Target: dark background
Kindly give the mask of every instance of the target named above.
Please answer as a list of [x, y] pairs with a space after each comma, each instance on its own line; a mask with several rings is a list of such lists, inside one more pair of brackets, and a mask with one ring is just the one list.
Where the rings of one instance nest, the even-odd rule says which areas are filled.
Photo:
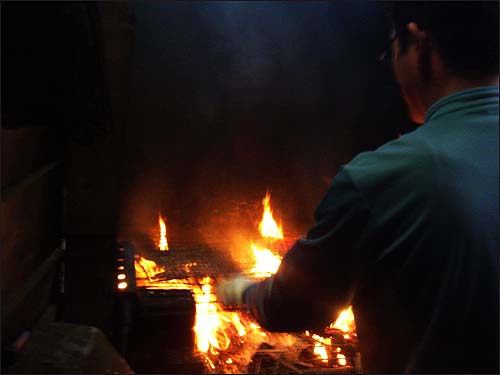
[[107, 279], [106, 248], [116, 239], [148, 238], [155, 231], [159, 211], [166, 217], [170, 242], [204, 242], [242, 228], [254, 229], [261, 213], [260, 201], [269, 188], [276, 217], [281, 218], [286, 232], [302, 235], [312, 223], [313, 210], [340, 167], [360, 152], [370, 150], [412, 129], [390, 69], [376, 60], [388, 43], [387, 24], [378, 3], [357, 1], [307, 2], [12, 2], [1, 1], [2, 30], [1, 229], [1, 263], [2, 311], [2, 343], [10, 342], [41, 313], [51, 286], [39, 275], [53, 275], [52, 251], [64, 236], [67, 240], [67, 287], [69, 321], [78, 321], [103, 327], [104, 318], [93, 308], [83, 317], [84, 308], [109, 302], [102, 288]]
[[[141, 231], [156, 222], [160, 210], [173, 225], [198, 227], [215, 212], [231, 210], [240, 202], [259, 202], [267, 188], [273, 192], [273, 202], [285, 222], [303, 233], [312, 222], [312, 211], [340, 166], [359, 152], [375, 148], [408, 128], [405, 111], [389, 68], [380, 65], [376, 59], [387, 43], [387, 25], [380, 7], [374, 2], [142, 2], [126, 4], [126, 10], [112, 20], [103, 18], [104, 8], [113, 8], [113, 3], [6, 3], [3, 48], [7, 50], [3, 71], [3, 112], [6, 126], [30, 126], [42, 122], [76, 142], [68, 144], [68, 190], [75, 189], [75, 208], [69, 196], [68, 231], [93, 233]], [[80, 7], [93, 21], [85, 25], [74, 10]], [[106, 33], [106, 29], [128, 28], [128, 36]], [[119, 49], [122, 56], [110, 56], [110, 51]], [[77, 166], [71, 157], [79, 158]]]
[[339, 167], [361, 151], [372, 149], [394, 137], [407, 126], [404, 108], [389, 69], [377, 63], [377, 57], [386, 45], [387, 31], [382, 12], [373, 3], [357, 2], [154, 2], [135, 4], [135, 31], [131, 68], [131, 94], [129, 118], [123, 147], [128, 156], [121, 217], [121, 230], [139, 230], [146, 222], [155, 223], [157, 210], [161, 210], [171, 223], [200, 228], [215, 217], [238, 207], [238, 202], [256, 202], [260, 214], [260, 200], [267, 189], [271, 189], [273, 206], [284, 222], [285, 228], [303, 233], [311, 223], [313, 210]]

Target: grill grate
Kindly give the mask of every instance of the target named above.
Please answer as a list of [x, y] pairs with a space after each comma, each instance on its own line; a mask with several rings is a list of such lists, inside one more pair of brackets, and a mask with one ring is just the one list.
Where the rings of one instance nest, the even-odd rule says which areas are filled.
[[[132, 327], [131, 350], [123, 350], [138, 369], [148, 372], [171, 369], [173, 365], [167, 357], [162, 362], [155, 358], [164, 356], [153, 350], [142, 350], [149, 345], [141, 341], [145, 336], [155, 342], [154, 348], [161, 348], [165, 345], [172, 348], [179, 347], [178, 337], [184, 337], [193, 344], [192, 329], [195, 310], [192, 292], [187, 290], [177, 291], [170, 289], [168, 281], [179, 280], [181, 284], [186, 284], [200, 287], [199, 281], [208, 276], [216, 283], [219, 279], [252, 268], [232, 261], [228, 251], [206, 245], [177, 245], [167, 252], [162, 252], [152, 248], [136, 250], [130, 243], [118, 244], [118, 256], [125, 259], [119, 264], [124, 264], [130, 281], [135, 281], [132, 275], [134, 271], [134, 255], [139, 255], [148, 260], [153, 261], [165, 271], [155, 275], [150, 288], [138, 278], [138, 284], [132, 286], [129, 293], [119, 292], [120, 296], [134, 295], [138, 297], [140, 313], [132, 313], [128, 304], [123, 304], [122, 313], [128, 319], [120, 319], [123, 323], [118, 327], [120, 335], [118, 342], [128, 341], [128, 325]], [[344, 341], [341, 332], [332, 332], [328, 333], [334, 339], [335, 347], [341, 348], [346, 357], [347, 366], [341, 367], [336, 365], [335, 353], [330, 353], [331, 363], [315, 366], [311, 360], [314, 341], [302, 334], [296, 336], [297, 350], [292, 350], [291, 346], [258, 348], [254, 353], [247, 369], [254, 373], [319, 373], [351, 373], [360, 371], [359, 356], [356, 342]], [[199, 360], [192, 360], [198, 372], [201, 368]], [[225, 354], [236, 357], [241, 353], [235, 352]], [[227, 368], [227, 362], [222, 362], [217, 366]], [[242, 372], [234, 363], [235, 372]], [[167, 338], [175, 340], [167, 345]], [[183, 372], [182, 366], [175, 371]], [[156, 282], [157, 287], [152, 286]]]
[[239, 267], [229, 259], [227, 255], [206, 246], [196, 246], [182, 247], [178, 246], [166, 253], [155, 251], [138, 251], [137, 253], [149, 260], [153, 261], [159, 266], [164, 268], [164, 272], [156, 274], [155, 280], [165, 280], [194, 278], [199, 279], [209, 276], [215, 279], [228, 276], [233, 273], [239, 272]]

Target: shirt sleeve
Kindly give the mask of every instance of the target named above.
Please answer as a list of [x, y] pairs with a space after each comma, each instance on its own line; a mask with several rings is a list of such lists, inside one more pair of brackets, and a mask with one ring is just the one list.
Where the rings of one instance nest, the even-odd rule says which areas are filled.
[[365, 229], [370, 218], [369, 208], [361, 195], [356, 188], [348, 171], [343, 167], [340, 172], [333, 180], [327, 193], [318, 206], [315, 212], [315, 224], [310, 230], [306, 238], [298, 240], [284, 257], [277, 273], [271, 277], [249, 287], [244, 294], [244, 301], [251, 315], [267, 330], [280, 332], [289, 332], [323, 328], [336, 318], [339, 312], [350, 304], [356, 285], [357, 280], [367, 259], [364, 243], [366, 242]]

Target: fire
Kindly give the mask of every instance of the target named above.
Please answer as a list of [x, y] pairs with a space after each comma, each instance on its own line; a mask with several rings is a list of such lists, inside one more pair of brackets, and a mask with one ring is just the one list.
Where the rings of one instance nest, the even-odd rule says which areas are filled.
[[313, 351], [314, 354], [321, 359], [322, 362], [327, 363], [329, 359], [328, 353], [327, 350], [327, 346], [331, 346], [332, 344], [331, 338], [325, 338], [320, 336], [316, 334], [310, 335], [309, 331], [306, 331], [306, 336], [310, 336], [311, 337], [316, 341], [315, 344]]
[[215, 349], [224, 350], [229, 346], [229, 338], [224, 335], [224, 342], [220, 343], [216, 334], [222, 323], [218, 314], [217, 307], [215, 304], [215, 298], [213, 298], [212, 287], [208, 282], [211, 281], [207, 278], [204, 279], [205, 284], [201, 286], [202, 293], [197, 295], [195, 293], [196, 307], [196, 320], [194, 328], [196, 335], [197, 346], [199, 351], [203, 353], [207, 353], [212, 345]]
[[[272, 334], [264, 330], [246, 315], [239, 311], [227, 311], [218, 303], [214, 288], [215, 281], [209, 276], [195, 277], [191, 269], [197, 266], [196, 262], [186, 263], [182, 267], [186, 274], [185, 278], [167, 280], [159, 276], [165, 276], [165, 268], [136, 254], [135, 263], [137, 286], [155, 289], [187, 289], [192, 291], [196, 305], [195, 323], [193, 328], [195, 335], [195, 343], [198, 350], [202, 355], [211, 371], [235, 372], [243, 369], [241, 365], [247, 363], [250, 359], [248, 348], [255, 350], [259, 342], [266, 342], [272, 338]], [[277, 272], [283, 258], [273, 251], [279, 240], [284, 240], [282, 225], [274, 220], [270, 202], [271, 196], [268, 191], [262, 201], [263, 213], [258, 229], [263, 240], [262, 247], [252, 241], [250, 245], [255, 261], [251, 266], [246, 265], [243, 271], [251, 277], [257, 279], [271, 276]], [[316, 364], [320, 363], [324, 366], [331, 366], [333, 362], [338, 366], [347, 366], [348, 361], [338, 343], [333, 343], [334, 337], [323, 337], [306, 331], [304, 335], [309, 337], [307, 347], [312, 349], [316, 359]], [[356, 335], [352, 306], [343, 311], [329, 328], [341, 331], [346, 339]], [[158, 248], [162, 251], [169, 250], [166, 234], [166, 227], [164, 219], [159, 214], [160, 238]], [[118, 288], [125, 290], [128, 286], [121, 272], [117, 277], [119, 281]]]
[[269, 192], [267, 192], [265, 197], [263, 198], [262, 203], [264, 207], [263, 215], [261, 220], [259, 224], [259, 230], [263, 238], [284, 239], [281, 222], [279, 226], [273, 218], [273, 212], [270, 205], [270, 200], [271, 196]]
[[328, 345], [332, 345], [332, 343], [331, 338], [325, 338], [320, 336], [316, 334], [314, 334], [313, 333], [312, 338], [322, 344]]
[[159, 218], [160, 236], [160, 240], [158, 244], [158, 246], [159, 250], [163, 251], [167, 251], [170, 249], [169, 248], [166, 235], [166, 226], [164, 221], [160, 214], [159, 213]]
[[155, 276], [160, 273], [165, 272], [165, 268], [157, 265], [155, 262], [144, 258], [142, 256], [136, 255], [134, 260], [135, 266], [136, 276], [137, 278], [153, 280]]
[[328, 355], [326, 349], [324, 345], [320, 343], [316, 343], [313, 350], [314, 354], [315, 354], [320, 358], [322, 362], [328, 362]]
[[[214, 281], [211, 277], [164, 280], [157, 277], [159, 273], [164, 272], [165, 268], [152, 261], [136, 255], [135, 266], [138, 286], [156, 289], [188, 289], [192, 291], [196, 304], [196, 311], [194, 329], [196, 346], [199, 352], [203, 354], [207, 365], [212, 371], [221, 371], [222, 366], [234, 365], [238, 366], [248, 360], [239, 351], [243, 343], [255, 343], [268, 340], [270, 336], [260, 326], [238, 311], [227, 311], [217, 302], [217, 298], [214, 292]], [[331, 337], [324, 337], [306, 332], [305, 335], [310, 337], [314, 340], [313, 353], [323, 364], [328, 365], [331, 360], [336, 360], [337, 366], [347, 366], [347, 360], [340, 348], [333, 349], [334, 342]], [[347, 308], [339, 317], [335, 324], [343, 322], [351, 314]], [[234, 372], [236, 368], [241, 369], [241, 367], [229, 368], [224, 367], [224, 371]], [[124, 291], [128, 286], [124, 283], [118, 287]], [[184, 267], [193, 267], [195, 263], [188, 263]]]
[[280, 256], [273, 253], [267, 248], [258, 248], [252, 243], [251, 245], [254, 255], [256, 261], [255, 264], [250, 271], [254, 276], [259, 278], [264, 277], [268, 277], [276, 273], [281, 263], [282, 258]]
[[215, 370], [214, 360], [218, 358], [226, 364], [233, 364], [234, 360], [230, 357], [225, 359], [224, 356], [229, 354], [234, 350], [234, 345], [240, 345], [247, 340], [255, 340], [257, 335], [266, 336], [266, 333], [262, 331], [261, 327], [242, 315], [240, 311], [225, 311], [219, 304], [213, 289], [213, 280], [209, 277], [205, 277], [198, 282], [201, 287], [193, 286], [194, 297], [196, 302], [196, 313], [194, 331], [196, 335], [196, 345], [199, 351], [205, 355], [205, 359], [212, 370]]
[[[263, 278], [268, 277], [276, 273], [281, 263], [282, 257], [265, 247], [257, 247], [252, 240], [251, 246], [255, 260], [254, 266], [250, 269], [250, 273], [257, 278]], [[284, 239], [281, 222], [279, 226], [273, 218], [272, 210], [270, 204], [270, 194], [268, 191], [262, 201], [264, 207], [263, 211], [262, 218], [259, 224], [259, 232], [264, 239], [268, 239], [272, 241], [280, 240]], [[268, 242], [269, 246], [273, 244]]]
[[342, 311], [336, 321], [330, 325], [330, 328], [333, 328], [338, 329], [347, 334], [351, 332], [354, 332], [356, 328], [355, 325], [355, 321], [352, 306], [349, 306], [348, 308]]
[[337, 360], [339, 365], [341, 366], [345, 366], [347, 365], [347, 361], [345, 355], [344, 355], [340, 353], [338, 353], [337, 356]]

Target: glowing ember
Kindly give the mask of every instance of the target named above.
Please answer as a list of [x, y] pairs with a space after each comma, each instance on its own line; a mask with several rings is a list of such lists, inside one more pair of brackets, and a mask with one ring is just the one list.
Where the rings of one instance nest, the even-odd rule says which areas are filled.
[[264, 210], [262, 218], [259, 224], [259, 230], [263, 238], [284, 239], [281, 223], [279, 226], [274, 219], [272, 214], [272, 210], [270, 204], [270, 198], [271, 196], [269, 192], [267, 192], [265, 197], [263, 198], [262, 203], [264, 207]]
[[347, 361], [345, 355], [344, 355], [340, 353], [338, 353], [337, 356], [337, 361], [340, 366], [345, 366], [347, 365]]
[[158, 246], [159, 250], [163, 251], [167, 251], [170, 249], [169, 248], [166, 235], [166, 226], [164, 221], [161, 216], [162, 215], [159, 215], [159, 219], [160, 233], [160, 240], [158, 244]]
[[333, 328], [338, 329], [345, 333], [352, 332], [356, 331], [354, 315], [352, 310], [352, 306], [349, 306], [348, 308], [342, 311], [336, 321], [330, 325], [330, 328]]
[[254, 255], [256, 261], [255, 264], [250, 271], [256, 277], [268, 277], [276, 273], [281, 263], [282, 258], [278, 255], [272, 253], [269, 249], [265, 248], [259, 249], [252, 243], [251, 245]]

